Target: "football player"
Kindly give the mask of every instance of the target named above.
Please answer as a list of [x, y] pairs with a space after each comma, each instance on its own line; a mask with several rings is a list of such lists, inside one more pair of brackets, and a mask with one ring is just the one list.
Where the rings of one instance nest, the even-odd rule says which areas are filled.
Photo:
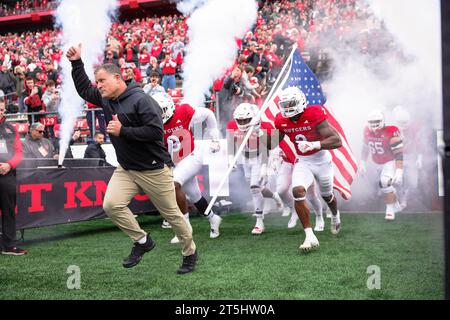
[[[195, 109], [187, 104], [179, 104], [175, 105], [171, 96], [164, 92], [160, 92], [152, 96], [158, 103], [161, 109], [164, 126], [164, 142], [169, 151], [175, 164], [173, 175], [175, 186], [177, 204], [189, 223], [188, 203], [187, 198], [196, 207], [201, 214], [205, 213], [208, 203], [201, 194], [196, 176], [201, 171], [203, 163], [202, 158], [202, 150], [195, 149], [192, 127], [195, 124], [206, 122], [206, 127], [207, 135], [212, 138], [210, 149], [211, 153], [219, 151], [220, 146], [218, 141], [219, 133], [216, 120], [212, 111], [206, 108], [199, 108]], [[211, 211], [207, 217], [211, 225], [210, 238], [216, 238], [220, 235], [219, 228], [222, 218]], [[170, 243], [178, 243], [179, 239], [175, 236]]]
[[243, 103], [237, 106], [233, 114], [233, 120], [228, 121], [227, 128], [228, 151], [230, 159], [234, 157], [234, 151], [238, 149], [249, 129], [253, 127], [251, 135], [244, 148], [243, 154], [238, 158], [238, 162], [243, 164], [244, 174], [250, 188], [253, 202], [256, 219], [256, 223], [251, 233], [257, 235], [264, 233], [264, 224], [263, 205], [264, 201], [261, 189], [261, 164], [267, 162], [267, 154], [263, 154], [266, 148], [261, 148], [260, 144], [259, 137], [263, 135], [263, 130], [272, 130], [270, 124], [261, 121], [258, 117], [258, 106], [248, 103]]
[[423, 166], [423, 159], [422, 150], [426, 149], [422, 146], [423, 137], [423, 133], [420, 127], [411, 121], [410, 113], [402, 106], [396, 106], [392, 112], [394, 119], [396, 125], [400, 131], [402, 137], [404, 148], [403, 156], [404, 155], [403, 167], [404, 169], [404, 180], [402, 186], [397, 187], [397, 197], [402, 210], [407, 206], [408, 197], [417, 197], [420, 193], [412, 195], [419, 186], [419, 172]]
[[327, 112], [322, 106], [316, 105], [307, 106], [306, 95], [298, 87], [287, 87], [280, 92], [279, 99], [280, 112], [275, 119], [275, 127], [278, 131], [278, 137], [275, 133], [267, 141], [268, 147], [272, 149], [277, 145], [287, 136], [296, 146], [296, 158], [292, 176], [292, 192], [296, 212], [304, 228], [306, 237], [299, 249], [306, 252], [319, 246], [319, 242], [311, 227], [310, 218], [310, 211], [306, 201], [306, 194], [308, 189], [313, 186], [314, 180], [318, 181], [319, 192], [332, 212], [331, 229], [331, 234], [338, 234], [341, 228], [340, 213], [337, 207], [337, 201], [333, 192], [333, 171], [332, 158], [328, 150], [338, 148], [343, 144], [337, 131], [327, 122]]
[[[260, 185], [263, 198], [268, 199], [272, 199], [275, 203], [278, 211], [284, 211], [284, 207], [283, 202], [279, 195], [276, 191], [274, 192], [271, 190], [275, 190], [276, 186], [277, 174], [276, 176], [281, 159], [278, 153], [274, 152], [270, 152], [267, 165], [264, 162], [261, 166], [261, 180]], [[266, 211], [266, 208], [263, 209]], [[266, 212], [263, 213], [266, 214]]]
[[368, 124], [364, 130], [364, 144], [362, 150], [362, 157], [360, 165], [360, 173], [363, 174], [366, 172], [366, 162], [370, 153], [373, 162], [377, 165], [380, 172], [380, 180], [379, 185], [384, 196], [384, 200], [386, 205], [385, 219], [391, 221], [395, 219], [395, 213], [401, 210], [396, 195], [396, 187], [401, 185], [403, 180], [403, 141], [399, 129], [395, 126], [385, 126], [384, 114], [378, 110], [373, 110], [368, 117]]

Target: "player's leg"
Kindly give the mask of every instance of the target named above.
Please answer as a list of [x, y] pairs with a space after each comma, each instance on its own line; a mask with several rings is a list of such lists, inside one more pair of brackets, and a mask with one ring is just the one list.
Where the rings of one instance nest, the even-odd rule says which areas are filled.
[[[173, 178], [175, 187], [175, 191], [177, 204], [180, 210], [183, 214], [190, 229], [192, 232], [192, 227], [189, 220], [188, 203], [186, 195], [184, 189], [186, 182], [195, 177], [196, 171], [198, 171], [198, 165], [195, 157], [191, 154], [180, 161], [176, 166], [173, 171]], [[171, 239], [171, 243], [180, 243], [179, 239], [176, 235]]]
[[299, 249], [306, 252], [310, 250], [319, 246], [319, 242], [315, 235], [311, 226], [310, 217], [310, 211], [307, 205], [306, 200], [306, 192], [308, 188], [312, 185], [314, 179], [313, 175], [308, 166], [308, 165], [300, 161], [295, 164], [293, 172], [292, 181], [292, 192], [294, 200], [294, 204], [295, 210], [303, 226], [305, 233], [305, 238], [304, 243], [300, 245]]
[[196, 176], [194, 176], [185, 183], [183, 187], [188, 198], [191, 203], [197, 208], [198, 212], [208, 219], [210, 223], [210, 238], [216, 238], [220, 235], [219, 228], [222, 221], [222, 218], [216, 214], [211, 209], [208, 215], [204, 215], [208, 206], [207, 200], [202, 196]]
[[254, 159], [250, 159], [245, 161], [243, 165], [245, 177], [250, 187], [250, 190], [254, 206], [254, 209], [256, 217], [256, 222], [255, 226], [252, 231], [252, 234], [256, 235], [260, 234], [264, 232], [264, 222], [263, 207], [264, 201], [263, 196], [261, 192], [261, 188], [259, 184], [260, 180], [260, 164]]
[[276, 188], [277, 192], [282, 200], [284, 205], [284, 208], [282, 216], [287, 216], [291, 215], [291, 220], [288, 226], [289, 228], [293, 224], [293, 228], [298, 220], [298, 217], [294, 209], [294, 202], [291, 190], [292, 176], [294, 165], [286, 162], [283, 162], [280, 167], [278, 171], [276, 184]]
[[307, 200], [313, 209], [315, 214], [315, 226], [314, 231], [323, 231], [324, 229], [325, 224], [323, 216], [323, 209], [322, 202], [318, 195], [316, 184], [314, 181], [310, 188], [308, 188], [307, 193]]
[[[276, 176], [274, 175], [268, 175], [266, 180], [263, 180], [263, 182], [261, 185], [262, 189], [261, 192], [263, 196], [263, 198], [272, 199], [275, 201], [278, 210], [282, 210], [284, 206], [283, 207], [283, 202], [279, 195], [276, 191], [274, 192], [271, 190], [277, 190], [272, 186], [274, 185], [276, 186]], [[273, 184], [274, 179], [275, 181]]]
[[284, 204], [281, 198], [276, 189], [277, 182], [277, 178], [278, 174], [276, 173], [272, 173], [274, 174], [269, 175], [268, 181], [268, 185], [271, 190], [275, 190], [273, 193], [272, 199], [274, 200], [278, 210], [281, 211], [284, 209]]
[[386, 206], [385, 220], [391, 221], [395, 219], [395, 214], [398, 209], [399, 205], [397, 201], [396, 195], [396, 191], [392, 184], [392, 181], [395, 174], [395, 161], [391, 161], [384, 164], [380, 176], [380, 188], [384, 196], [384, 199]]
[[400, 206], [398, 211], [402, 211], [403, 209], [407, 207], [408, 202], [408, 198], [416, 199], [418, 195], [415, 191], [417, 190], [418, 186], [418, 170], [413, 160], [405, 157], [403, 164], [404, 175], [403, 176], [403, 183], [399, 186], [395, 187], [396, 191], [396, 195]]
[[188, 214], [188, 203], [185, 191], [187, 182], [195, 179], [196, 180], [191, 182], [193, 186], [198, 181], [194, 178], [201, 170], [202, 166], [201, 162], [197, 160], [193, 154], [191, 154], [179, 162], [176, 166], [174, 170], [174, 181], [176, 190], [177, 198], [177, 203], [179, 207], [183, 214]]
[[331, 224], [330, 229], [332, 234], [336, 234], [339, 233], [341, 226], [340, 213], [337, 207], [337, 200], [333, 192], [333, 187], [334, 171], [330, 153], [324, 153], [322, 161], [310, 165], [312, 171], [318, 184], [319, 190], [322, 197], [330, 210], [332, 215], [331, 220]]

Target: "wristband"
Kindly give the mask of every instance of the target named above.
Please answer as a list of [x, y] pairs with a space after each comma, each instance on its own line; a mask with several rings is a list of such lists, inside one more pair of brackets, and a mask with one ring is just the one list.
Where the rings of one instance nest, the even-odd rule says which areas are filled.
[[321, 148], [321, 142], [319, 141], [314, 141], [312, 142], [312, 146], [315, 150], [316, 149], [320, 150]]

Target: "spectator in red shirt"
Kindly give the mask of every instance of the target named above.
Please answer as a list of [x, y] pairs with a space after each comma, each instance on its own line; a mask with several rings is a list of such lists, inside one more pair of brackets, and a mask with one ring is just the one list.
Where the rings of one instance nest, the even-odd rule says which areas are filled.
[[130, 37], [126, 39], [126, 43], [123, 46], [124, 57], [126, 62], [129, 63], [135, 63], [135, 65], [139, 65], [139, 60], [138, 55], [139, 51], [138, 46], [133, 43], [133, 39]]
[[151, 57], [146, 47], [144, 45], [141, 49], [141, 51], [139, 57], [140, 68], [141, 74], [145, 72], [149, 66], [150, 64], [150, 57]]
[[[43, 93], [42, 88], [36, 85], [34, 78], [28, 77], [25, 82], [25, 92], [26, 92], [25, 96], [24, 103], [27, 108], [27, 113], [37, 112], [41, 113], [45, 112], [45, 106], [42, 101], [42, 97]], [[43, 115], [29, 115], [28, 118], [29, 123], [39, 122]], [[34, 121], [32, 120], [34, 116]]]
[[166, 53], [165, 56], [164, 60], [161, 62], [160, 67], [162, 71], [163, 76], [162, 79], [162, 85], [167, 92], [168, 90], [169, 89], [174, 89], [176, 86], [176, 80], [175, 76], [177, 64], [176, 63], [171, 57], [171, 53]]
[[151, 52], [151, 56], [157, 58], [158, 58], [161, 53], [163, 46], [162, 48], [161, 40], [157, 37], [155, 37], [153, 46], [152, 47]]

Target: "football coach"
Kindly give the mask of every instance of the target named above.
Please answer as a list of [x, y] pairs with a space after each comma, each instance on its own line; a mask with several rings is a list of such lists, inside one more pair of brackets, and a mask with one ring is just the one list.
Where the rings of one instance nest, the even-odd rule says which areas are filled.
[[171, 225], [182, 245], [183, 262], [177, 273], [184, 274], [194, 270], [197, 259], [197, 252], [191, 231], [177, 205], [173, 180], [172, 168], [173, 164], [169, 154], [163, 143], [163, 126], [160, 109], [157, 103], [149, 96], [135, 83], [126, 84], [118, 67], [112, 64], [105, 64], [95, 69], [96, 87], [92, 85], [85, 71], [81, 56], [81, 44], [69, 49], [66, 54], [72, 65], [72, 77], [77, 91], [80, 97], [93, 104], [102, 107], [108, 124], [107, 130], [116, 153], [119, 165], [114, 172], [108, 185], [103, 204], [103, 209], [115, 224], [134, 241], [134, 245], [129, 256], [123, 260], [123, 266], [127, 269], [138, 264], [144, 254], [155, 247], [155, 243], [152, 239], [141, 227], [128, 207], [132, 198], [142, 190], [147, 194], [158, 211]]

